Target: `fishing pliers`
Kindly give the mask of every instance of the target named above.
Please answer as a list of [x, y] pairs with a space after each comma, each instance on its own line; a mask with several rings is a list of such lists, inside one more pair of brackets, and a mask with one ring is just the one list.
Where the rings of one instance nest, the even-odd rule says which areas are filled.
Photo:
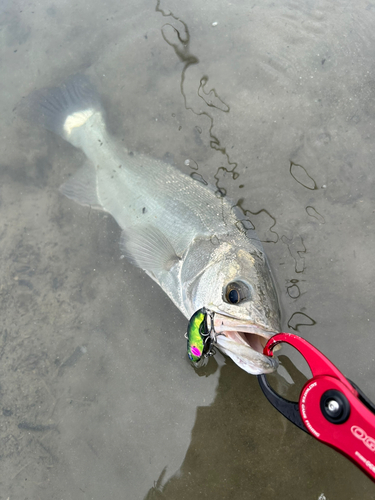
[[269, 339], [263, 351], [266, 356], [273, 356], [273, 348], [280, 343], [288, 343], [299, 351], [308, 363], [313, 376], [306, 382], [301, 391], [298, 402], [293, 402], [285, 399], [275, 392], [269, 384], [265, 375], [259, 375], [258, 379], [261, 388], [267, 399], [280, 413], [297, 426], [320, 441], [332, 447], [346, 456], [365, 472], [375, 482], [375, 406], [354, 383], [347, 379], [321, 352], [308, 342], [295, 334], [285, 333], [278, 333]]

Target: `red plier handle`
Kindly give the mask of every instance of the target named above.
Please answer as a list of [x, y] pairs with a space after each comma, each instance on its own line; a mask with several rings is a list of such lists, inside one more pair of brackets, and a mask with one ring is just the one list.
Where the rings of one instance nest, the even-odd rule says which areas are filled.
[[308, 342], [297, 335], [286, 333], [278, 333], [269, 340], [264, 349], [264, 355], [273, 356], [273, 348], [280, 343], [288, 343], [301, 353], [309, 365], [313, 376], [304, 386], [301, 391], [298, 403], [289, 401], [283, 398], [274, 391], [268, 383], [265, 375], [258, 376], [259, 383], [266, 397], [277, 410], [303, 430], [340, 452], [349, 458], [375, 481], [375, 406], [362, 392], [358, 387], [347, 379], [322, 353]]

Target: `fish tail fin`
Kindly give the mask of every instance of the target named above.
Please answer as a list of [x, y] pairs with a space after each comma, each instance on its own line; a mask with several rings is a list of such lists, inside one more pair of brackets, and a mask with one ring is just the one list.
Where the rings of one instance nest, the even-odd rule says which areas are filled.
[[29, 95], [21, 105], [21, 114], [31, 122], [40, 125], [49, 130], [60, 135], [65, 139], [71, 142], [69, 136], [72, 130], [85, 124], [88, 119], [95, 113], [99, 112], [103, 115], [103, 110], [98, 93], [87, 77], [83, 75], [74, 75], [59, 87], [41, 89], [36, 91]]

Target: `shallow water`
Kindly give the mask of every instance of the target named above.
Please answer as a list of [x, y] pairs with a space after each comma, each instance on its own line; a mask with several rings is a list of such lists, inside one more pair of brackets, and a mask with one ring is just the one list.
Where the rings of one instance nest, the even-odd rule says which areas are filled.
[[[342, 456], [309, 437], [280, 416], [264, 399], [255, 379], [218, 353], [205, 370], [196, 373], [186, 360], [184, 333], [187, 321], [147, 276], [121, 259], [119, 229], [110, 217], [83, 208], [60, 196], [57, 187], [83, 163], [83, 154], [51, 133], [24, 122], [17, 114], [17, 104], [34, 89], [58, 84], [74, 73], [87, 73], [103, 95], [110, 131], [129, 148], [167, 161], [222, 188], [248, 214], [264, 244], [274, 272], [283, 313], [283, 330], [298, 332], [325, 353], [353, 381], [375, 401], [374, 323], [373, 290], [375, 263], [372, 250], [375, 242], [373, 157], [375, 4], [368, 2], [279, 1], [254, 3], [240, 2], [136, 2], [3, 2], [0, 6], [2, 81], [0, 100], [0, 131], [2, 140], [0, 205], [1, 219], [0, 445], [0, 499], [168, 499], [201, 498], [346, 500], [375, 498], [375, 486], [366, 476]], [[308, 376], [293, 350], [284, 349], [283, 364], [290, 369], [290, 359]], [[299, 385], [304, 377], [294, 372]]]

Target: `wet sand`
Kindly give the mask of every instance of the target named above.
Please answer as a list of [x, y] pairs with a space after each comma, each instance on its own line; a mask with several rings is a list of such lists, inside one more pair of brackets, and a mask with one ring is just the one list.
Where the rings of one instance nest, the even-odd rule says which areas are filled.
[[[0, 389], [0, 499], [181, 499], [199, 495], [215, 500], [268, 498], [326, 500], [373, 499], [375, 485], [345, 458], [310, 438], [280, 416], [264, 399], [254, 379], [218, 353], [205, 372], [195, 372], [186, 359], [185, 319], [149, 278], [121, 258], [118, 227], [110, 217], [77, 205], [60, 195], [57, 188], [84, 162], [83, 154], [51, 133], [22, 120], [17, 111], [20, 101], [35, 89], [58, 84], [74, 73], [87, 73], [103, 97], [109, 130], [120, 144], [164, 160], [223, 189], [249, 216], [263, 242], [273, 269], [282, 308], [284, 330], [299, 333], [324, 353], [375, 401], [374, 322], [373, 293], [374, 271], [374, 176], [373, 172], [374, 70], [373, 58], [375, 11], [373, 4], [334, 5], [323, 2], [267, 2], [253, 5], [219, 2], [181, 4], [175, 1], [157, 3], [142, 1], [130, 5], [115, 1], [104, 3], [3, 2], [0, 8], [3, 90], [0, 96], [0, 136], [2, 140], [0, 207], [1, 270]], [[308, 375], [291, 349], [283, 352]]]

